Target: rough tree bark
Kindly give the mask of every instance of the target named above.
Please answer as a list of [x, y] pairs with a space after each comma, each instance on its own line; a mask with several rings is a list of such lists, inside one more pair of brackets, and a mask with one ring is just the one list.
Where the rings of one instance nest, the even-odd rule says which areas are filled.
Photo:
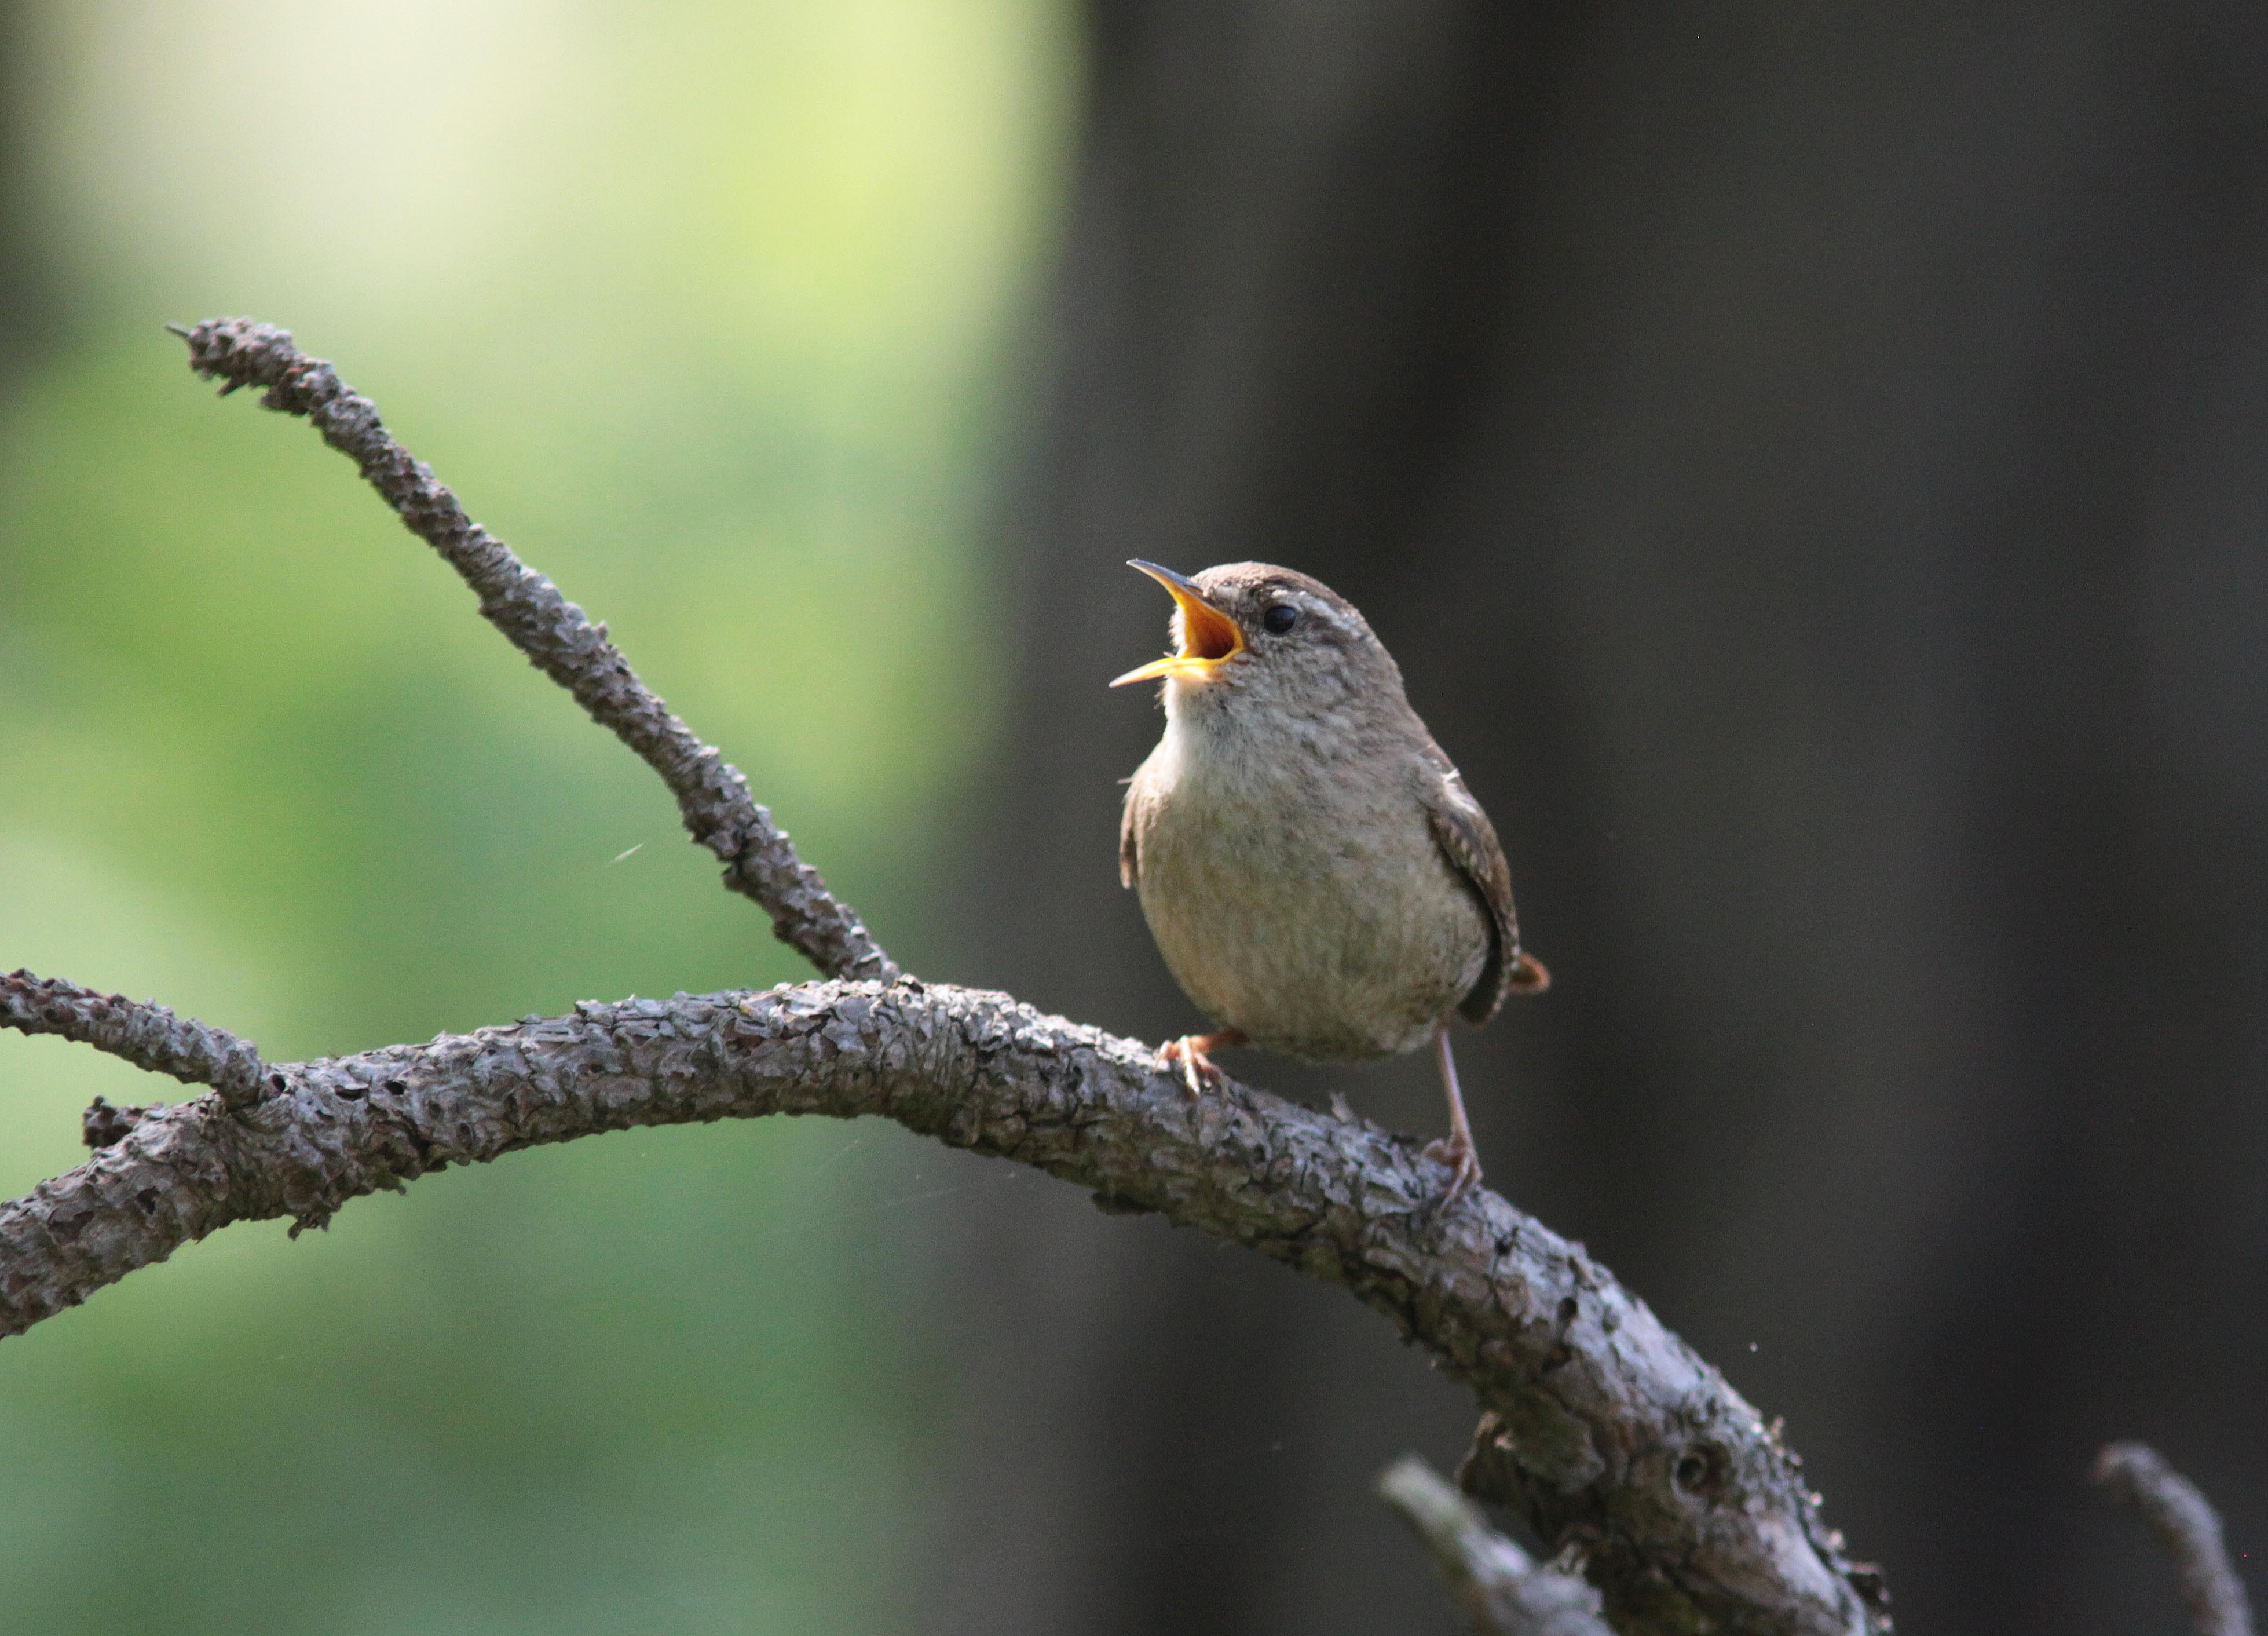
[[1433, 1178], [1401, 1137], [1235, 1084], [1192, 1103], [1144, 1045], [1035, 1012], [1006, 996], [925, 984], [899, 972], [747, 795], [740, 776], [667, 712], [583, 613], [466, 516], [451, 494], [387, 433], [373, 408], [279, 330], [247, 321], [213, 321], [184, 333], [199, 372], [263, 390], [266, 407], [306, 416], [476, 590], [490, 620], [663, 775], [696, 838], [727, 859], [727, 881], [770, 911], [779, 932], [836, 981], [763, 991], [625, 1001], [340, 1059], [264, 1067], [247, 1043], [167, 1013], [21, 971], [0, 983], [0, 1022], [67, 1036], [219, 1090], [186, 1102], [90, 1120], [91, 1161], [0, 1208], [0, 1332], [17, 1332], [230, 1221], [280, 1217], [318, 1227], [350, 1199], [453, 1164], [626, 1126], [786, 1112], [884, 1116], [958, 1146], [1033, 1165], [1092, 1190], [1106, 1211], [1149, 1211], [1259, 1250], [1378, 1307], [1474, 1394], [1486, 1413], [1467, 1485], [1515, 1504], [1545, 1539], [1579, 1549], [1619, 1629], [1845, 1634], [1888, 1628], [1879, 1576], [1850, 1564], [1775, 1428], [1582, 1250], [1487, 1191], [1437, 1211]]

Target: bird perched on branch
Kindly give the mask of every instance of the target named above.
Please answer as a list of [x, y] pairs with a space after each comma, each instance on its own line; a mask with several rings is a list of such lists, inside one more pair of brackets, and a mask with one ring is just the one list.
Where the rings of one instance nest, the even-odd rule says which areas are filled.
[[1449, 1046], [1449, 1017], [1487, 1022], [1508, 992], [1540, 993], [1550, 982], [1543, 966], [1521, 950], [1507, 863], [1488, 818], [1407, 701], [1399, 668], [1357, 609], [1312, 577], [1255, 562], [1212, 567], [1192, 578], [1136, 559], [1173, 596], [1174, 653], [1118, 676], [1112, 686], [1161, 678], [1166, 732], [1130, 782], [1123, 814], [1119, 859], [1169, 970], [1217, 1030], [1168, 1042], [1160, 1065], [1178, 1068], [1193, 1096], [1219, 1076], [1210, 1052], [1248, 1043], [1308, 1062], [1375, 1059], [1434, 1046], [1448, 1103], [1450, 1135], [1425, 1150], [1451, 1170], [1445, 1202], [1465, 1191], [1481, 1175]]

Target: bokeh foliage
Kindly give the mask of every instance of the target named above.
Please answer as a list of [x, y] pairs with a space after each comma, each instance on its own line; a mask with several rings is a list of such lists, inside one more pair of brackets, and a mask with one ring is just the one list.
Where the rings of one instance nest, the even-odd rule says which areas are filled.
[[[1049, 0], [665, 5], [114, 4], [19, 16], [1, 147], [51, 321], [0, 402], [0, 961], [166, 1001], [293, 1059], [559, 1009], [578, 998], [766, 983], [804, 975], [680, 832], [661, 787], [478, 620], [463, 589], [307, 430], [195, 385], [159, 321], [247, 312], [283, 323], [364, 391], [483, 520], [608, 624], [645, 677], [732, 758], [888, 944], [917, 938], [940, 859], [940, 820], [988, 721], [982, 508], [1017, 315], [1037, 285], [1068, 116], [1068, 25]], [[908, 1618], [893, 1562], [913, 1543], [936, 1387], [893, 1317], [917, 1269], [861, 1253], [873, 1220], [919, 1158], [889, 1139], [781, 1124], [608, 1137], [355, 1205], [319, 1237], [235, 1228], [0, 1350], [0, 1605], [11, 1626], [55, 1632], [865, 1631]], [[0, 1036], [0, 1185], [13, 1193], [77, 1161], [77, 1112], [92, 1094], [150, 1101], [168, 1087], [80, 1049]]]

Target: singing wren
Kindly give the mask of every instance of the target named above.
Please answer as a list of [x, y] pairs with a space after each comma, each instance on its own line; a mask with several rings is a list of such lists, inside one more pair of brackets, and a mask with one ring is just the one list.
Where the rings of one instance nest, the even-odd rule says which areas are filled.
[[1178, 1068], [1193, 1096], [1219, 1076], [1210, 1052], [1246, 1043], [1312, 1063], [1373, 1060], [1434, 1047], [1448, 1103], [1449, 1135], [1425, 1150], [1450, 1170], [1444, 1203], [1466, 1190], [1481, 1175], [1448, 1040], [1451, 1016], [1486, 1023], [1509, 992], [1540, 993], [1550, 982], [1543, 966], [1521, 950], [1507, 863], [1489, 819], [1407, 700], [1399, 668], [1357, 608], [1308, 575], [1256, 562], [1213, 566], [1191, 578], [1140, 559], [1131, 562], [1173, 596], [1174, 653], [1126, 673], [1111, 686], [1161, 679], [1165, 733], [1128, 784], [1120, 832], [1120, 864], [1171, 974], [1217, 1028], [1167, 1043], [1160, 1065]]

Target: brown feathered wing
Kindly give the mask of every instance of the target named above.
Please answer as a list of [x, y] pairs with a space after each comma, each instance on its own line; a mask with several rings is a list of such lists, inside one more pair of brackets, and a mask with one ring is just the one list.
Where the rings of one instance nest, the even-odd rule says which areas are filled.
[[1509, 991], [1540, 992], [1550, 984], [1550, 976], [1541, 963], [1521, 952], [1508, 864], [1490, 821], [1453, 764], [1435, 748], [1421, 781], [1421, 795], [1435, 836], [1448, 861], [1473, 890], [1489, 918], [1491, 932], [1490, 954], [1480, 976], [1458, 1008], [1462, 1015], [1477, 1025], [1491, 1020]]

